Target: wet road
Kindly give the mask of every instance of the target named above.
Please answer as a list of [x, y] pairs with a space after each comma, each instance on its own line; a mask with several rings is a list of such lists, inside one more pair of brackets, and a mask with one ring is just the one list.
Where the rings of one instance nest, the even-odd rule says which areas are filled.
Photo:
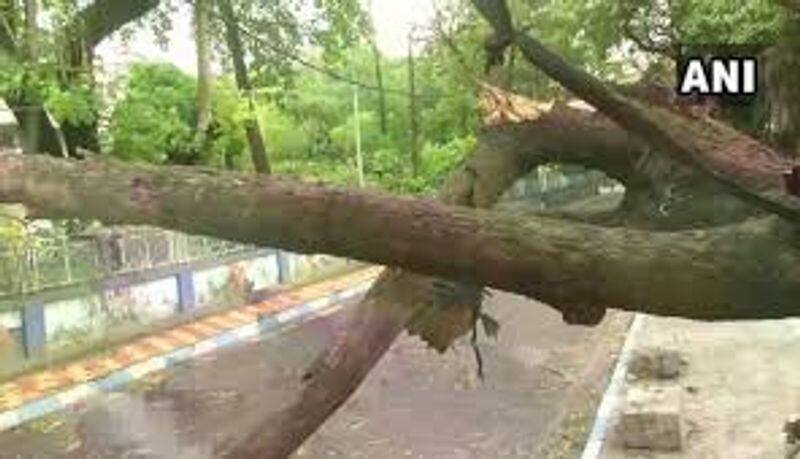
[[[466, 340], [442, 357], [409, 336], [399, 340], [348, 404], [300, 449], [296, 458], [342, 457], [347, 458], [446, 458], [576, 457], [589, 426], [594, 407], [630, 319], [626, 314], [611, 314], [600, 327], [590, 329], [563, 325], [558, 314], [537, 303], [512, 295], [497, 292], [488, 302], [487, 310], [503, 324], [498, 341], [483, 341], [486, 381], [477, 380], [473, 355]], [[311, 322], [270, 338], [222, 350], [131, 385], [124, 391], [98, 396], [75, 408], [0, 434], [0, 457], [187, 458], [211, 458], [214, 446], [251, 429], [258, 418], [284, 406], [296, 396], [302, 372], [345, 321], [346, 310]]]

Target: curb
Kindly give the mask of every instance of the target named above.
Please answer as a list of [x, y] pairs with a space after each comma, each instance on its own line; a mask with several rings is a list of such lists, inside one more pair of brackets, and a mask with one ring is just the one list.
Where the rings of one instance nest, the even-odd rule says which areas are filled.
[[[147, 375], [226, 347], [259, 337], [268, 337], [310, 320], [328, 315], [338, 310], [343, 302], [368, 290], [380, 271], [379, 267], [365, 270], [283, 293], [258, 304], [228, 311], [151, 336], [117, 349], [116, 354], [125, 359], [136, 353], [140, 356], [146, 353], [142, 348], [155, 349], [150, 355], [123, 365], [117, 369], [108, 369], [110, 360], [112, 365], [119, 363], [108, 358], [88, 358], [78, 364], [67, 365], [60, 369], [24, 376], [0, 386], [0, 405], [17, 404], [16, 408], [0, 411], [0, 432], [4, 431], [55, 412], [63, 410], [96, 394], [113, 391]], [[84, 376], [85, 382], [55, 391], [40, 388], [37, 394], [25, 396], [25, 386], [33, 382], [47, 381], [59, 374], [74, 374], [77, 370], [92, 371], [98, 363], [105, 363], [107, 368], [92, 376]], [[193, 341], [185, 345], [181, 342]]]
[[635, 314], [626, 336], [609, 383], [598, 408], [592, 430], [584, 448], [581, 459], [594, 459], [598, 458], [602, 450], [613, 420], [614, 410], [618, 405], [622, 386], [625, 381], [627, 373], [627, 366], [630, 359], [636, 336], [644, 316], [640, 314]]

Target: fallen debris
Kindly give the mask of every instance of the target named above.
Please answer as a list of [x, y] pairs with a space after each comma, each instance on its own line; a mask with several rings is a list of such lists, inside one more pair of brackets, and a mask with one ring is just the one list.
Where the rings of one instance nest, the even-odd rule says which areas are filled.
[[685, 365], [685, 361], [680, 352], [676, 350], [657, 347], [645, 347], [640, 349], [635, 350], [628, 367], [628, 375], [635, 380], [665, 380], [674, 379], [680, 376]]
[[684, 441], [684, 432], [682, 406], [682, 391], [678, 385], [634, 385], [627, 388], [625, 402], [622, 411], [618, 428], [625, 447], [629, 448], [646, 449], [654, 451], [678, 451], [683, 449]]

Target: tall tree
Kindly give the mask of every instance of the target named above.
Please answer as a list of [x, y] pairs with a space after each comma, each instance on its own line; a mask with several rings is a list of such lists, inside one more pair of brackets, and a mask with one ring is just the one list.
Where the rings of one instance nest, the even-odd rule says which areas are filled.
[[413, 177], [417, 177], [419, 172], [419, 120], [418, 97], [416, 87], [416, 75], [414, 49], [414, 33], [415, 29], [412, 27], [408, 35], [408, 53], [407, 57], [408, 73], [408, 86], [409, 90], [408, 94], [409, 104], [409, 146], [412, 174]]
[[25, 0], [24, 4], [26, 29], [25, 36], [25, 49], [26, 57], [33, 62], [35, 62], [37, 58], [39, 37], [38, 24], [39, 7], [38, 0]]
[[376, 86], [377, 84], [380, 124], [381, 133], [386, 135], [388, 131], [388, 127], [386, 99], [382, 66], [382, 57], [374, 37], [370, 37], [370, 44], [374, 61]]
[[197, 132], [202, 142], [212, 122], [212, 94], [211, 49], [210, 12], [212, 5], [211, 0], [196, 0], [193, 7], [194, 17], [194, 25], [196, 48], [197, 74]]
[[381, 133], [385, 136], [388, 132], [388, 127], [386, 99], [386, 93], [384, 83], [384, 78], [382, 64], [382, 57], [377, 42], [377, 32], [376, 32], [372, 13], [374, 5], [372, 0], [368, 4], [368, 14], [370, 18], [368, 24], [367, 37], [372, 52], [374, 63], [374, 72], [378, 95], [379, 112]]
[[218, 5], [225, 28], [225, 32], [228, 48], [231, 54], [237, 86], [247, 99], [251, 114], [245, 121], [245, 128], [253, 164], [256, 171], [262, 174], [269, 174], [271, 170], [269, 159], [259, 123], [254, 114], [255, 110], [252, 92], [252, 87], [245, 60], [245, 52], [234, 8], [230, 0], [216, 0]]

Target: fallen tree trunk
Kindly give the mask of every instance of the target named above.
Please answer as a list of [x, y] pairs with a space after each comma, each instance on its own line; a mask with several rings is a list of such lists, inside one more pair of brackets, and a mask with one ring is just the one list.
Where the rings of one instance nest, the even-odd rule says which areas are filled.
[[[260, 420], [251, 432], [232, 440], [218, 451], [221, 456], [279, 458], [287, 457], [321, 426], [354, 392], [404, 329], [422, 334], [424, 339], [441, 351], [458, 336], [468, 331], [475, 318], [476, 304], [466, 304], [441, 310], [430, 305], [435, 302], [434, 279], [397, 270], [386, 272], [354, 310], [346, 328], [320, 356], [308, 372], [301, 393], [289, 406]], [[516, 179], [525, 175], [535, 166], [552, 162], [577, 164], [602, 170], [629, 186], [652, 181], [640, 165], [647, 150], [644, 145], [604, 117], [584, 111], [561, 107], [534, 120], [494, 127], [481, 133], [477, 149], [450, 178], [439, 195], [443, 202], [468, 206], [491, 207]]]
[[[369, 371], [402, 330], [431, 302], [431, 278], [391, 270], [373, 289], [365, 300], [356, 309], [354, 319], [342, 337], [326, 352], [315, 366], [298, 402], [280, 413], [265, 420], [254, 433], [224, 452], [232, 457], [285, 457], [313, 432], [352, 394]], [[539, 164], [557, 162], [578, 164], [602, 170], [627, 184], [648, 180], [646, 172], [636, 165], [641, 162], [642, 144], [601, 116], [575, 110], [559, 109], [536, 120], [486, 131], [482, 135], [478, 151], [466, 161], [465, 167], [451, 179], [441, 195], [444, 201], [460, 205], [491, 206], [514, 180]], [[59, 178], [53, 177], [40, 184], [60, 199], [64, 197], [73, 200], [72, 205], [80, 206], [80, 196], [59, 196]], [[102, 201], [96, 207], [112, 207], [101, 192], [84, 183], [84, 192], [95, 195], [87, 203]], [[120, 195], [141, 200], [147, 198], [146, 188], [122, 185], [129, 193]], [[181, 227], [181, 220], [191, 220], [192, 215], [176, 215], [175, 227]], [[234, 236], [212, 227], [213, 234], [224, 237]], [[199, 172], [194, 178], [202, 185], [206, 176]], [[240, 176], [226, 175], [216, 179], [238, 180]], [[104, 211], [92, 210], [93, 217], [103, 217]], [[5, 177], [0, 177], [2, 185], [10, 182]], [[81, 176], [80, 171], [74, 171], [76, 180]], [[240, 204], [234, 203], [227, 208], [234, 209]], [[143, 178], [139, 185], [147, 183]]]
[[[286, 457], [352, 394], [366, 375], [402, 329], [404, 325], [412, 316], [411, 308], [404, 308], [397, 302], [398, 298], [408, 297], [410, 292], [421, 292], [420, 285], [408, 284], [404, 290], [401, 280], [382, 279], [376, 288], [360, 307], [363, 314], [359, 314], [342, 341], [338, 341], [323, 357], [325, 363], [319, 371], [312, 376], [312, 382], [305, 390], [299, 402], [283, 412], [281, 416], [267, 421], [230, 454], [231, 457]], [[467, 168], [465, 181], [472, 181], [471, 172]], [[467, 193], [467, 201], [474, 201], [473, 193]], [[400, 289], [392, 292], [391, 287]], [[380, 292], [386, 293], [385, 298]]]
[[797, 315], [797, 260], [790, 241], [771, 228], [779, 223], [753, 223], [715, 230], [658, 233], [621, 228], [607, 228], [546, 218], [523, 217], [443, 205], [436, 202], [230, 173], [205, 173], [178, 167], [151, 168], [107, 162], [56, 160], [45, 156], [3, 155], [0, 159], [0, 201], [25, 203], [33, 216], [56, 218], [97, 218], [108, 223], [147, 224], [309, 253], [324, 253], [409, 269], [416, 272], [524, 294], [545, 302], [567, 314], [592, 313], [593, 308], [622, 307], [653, 313], [702, 319], [773, 318]]
[[214, 452], [218, 457], [278, 459], [286, 458], [299, 447], [355, 392], [367, 375], [417, 313], [430, 302], [430, 278], [396, 270], [388, 270], [383, 273], [364, 298], [354, 309], [344, 332], [339, 334], [329, 348], [322, 352], [302, 382], [303, 386], [298, 398], [287, 407], [260, 420], [255, 427], [238, 438], [231, 439]]
[[[288, 457], [332, 415], [356, 390], [403, 330], [420, 321], [418, 317], [423, 311], [430, 310], [437, 294], [431, 286], [435, 279], [400, 270], [387, 270], [354, 309], [345, 329], [311, 366], [298, 399], [277, 414], [265, 417], [251, 432], [238, 439], [233, 439], [218, 451], [219, 455], [234, 458], [244, 457], [277, 458]], [[532, 146], [519, 148], [520, 144], [508, 141], [508, 136], [500, 132], [497, 140], [481, 142], [480, 146], [467, 160], [465, 165], [451, 175], [439, 194], [440, 200], [445, 203], [474, 207], [491, 207], [514, 181], [527, 173], [534, 164], [548, 161], [543, 157], [550, 154]], [[424, 323], [417, 323], [414, 331], [430, 342], [434, 339], [443, 340], [453, 339], [465, 330], [449, 330], [447, 336], [434, 338], [425, 335]], [[463, 304], [459, 309], [468, 324], [481, 304]], [[593, 129], [592, 134], [601, 134], [600, 138], [606, 138], [607, 131]], [[537, 129], [539, 125], [532, 123], [533, 129]], [[524, 159], [530, 155], [538, 159]], [[429, 320], [436, 321], [435, 313]], [[545, 142], [540, 141], [540, 146], [547, 146]]]

